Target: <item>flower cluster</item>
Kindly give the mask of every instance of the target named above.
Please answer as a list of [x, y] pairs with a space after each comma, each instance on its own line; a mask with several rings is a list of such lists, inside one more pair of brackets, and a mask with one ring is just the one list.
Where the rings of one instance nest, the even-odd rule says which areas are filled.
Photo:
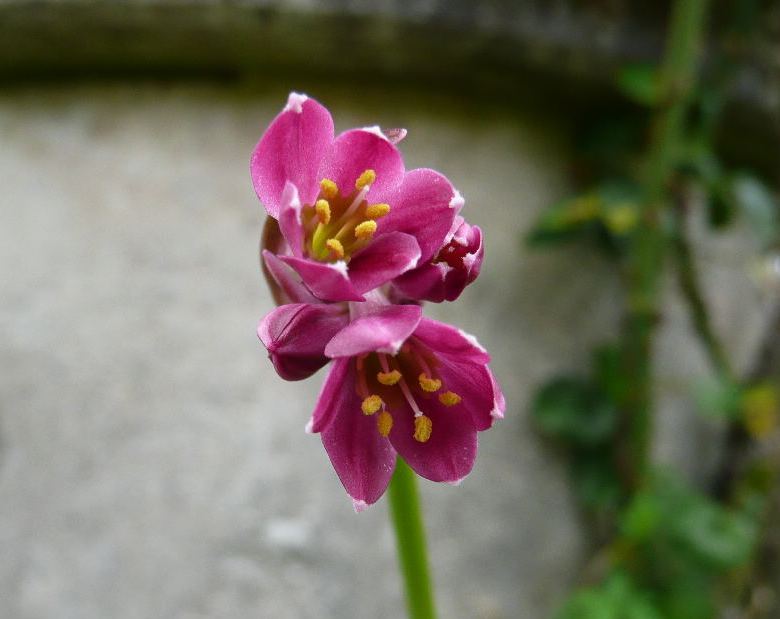
[[503, 395], [488, 367], [489, 356], [473, 337], [449, 325], [422, 317], [422, 301], [454, 301], [479, 274], [483, 255], [482, 232], [458, 215], [465, 202], [446, 177], [431, 169], [406, 170], [396, 144], [407, 134], [404, 130], [381, 131], [378, 127], [348, 130], [336, 136], [329, 111], [311, 98], [292, 92], [284, 109], [272, 122], [252, 154], [250, 169], [255, 190], [269, 215], [263, 235], [263, 269], [279, 306], [262, 319], [257, 332], [281, 378], [298, 381], [331, 364], [307, 431], [321, 434], [323, 444], [339, 477], [358, 510], [380, 499], [388, 484], [399, 454], [417, 474], [430, 480], [457, 483], [471, 471], [477, 452], [477, 432], [487, 429], [505, 410]]

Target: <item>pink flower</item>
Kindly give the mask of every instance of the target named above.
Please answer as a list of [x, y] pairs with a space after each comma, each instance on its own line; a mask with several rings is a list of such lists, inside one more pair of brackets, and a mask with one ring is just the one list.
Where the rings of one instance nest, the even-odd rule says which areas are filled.
[[332, 360], [332, 364], [307, 429], [311, 432], [321, 433], [323, 444], [338, 475], [358, 511], [378, 500], [387, 488], [398, 453], [422, 478], [458, 484], [472, 469], [477, 451], [477, 432], [488, 429], [496, 418], [502, 418], [505, 408], [503, 394], [488, 367], [489, 356], [474, 338], [451, 326], [423, 317], [420, 305], [390, 305], [376, 292], [366, 302], [329, 304], [304, 302], [282, 305], [264, 317], [257, 331], [281, 377], [292, 380], [304, 378]]
[[394, 280], [393, 284], [401, 297], [414, 300], [426, 300], [434, 302], [453, 301], [457, 299], [468, 284], [472, 283], [479, 275], [484, 254], [481, 231], [479, 227], [470, 225], [461, 217], [457, 215], [453, 227], [453, 232], [446, 237], [443, 245], [430, 261], [402, 274]]
[[[401, 155], [392, 140], [376, 127], [348, 130], [334, 138], [333, 120], [326, 108], [304, 95], [291, 93], [284, 109], [269, 126], [252, 155], [250, 167], [254, 187], [269, 215], [277, 221], [282, 237], [274, 253], [297, 272], [310, 292], [322, 301], [362, 301], [366, 293], [421, 265], [446, 262], [446, 257], [438, 259], [463, 200], [444, 175], [429, 169], [405, 170]], [[400, 131], [391, 137], [397, 141], [403, 137], [404, 131]]]

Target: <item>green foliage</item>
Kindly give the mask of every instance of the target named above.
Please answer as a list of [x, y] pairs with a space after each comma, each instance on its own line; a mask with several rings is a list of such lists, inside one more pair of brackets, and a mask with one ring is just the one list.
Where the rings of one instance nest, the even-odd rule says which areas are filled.
[[593, 239], [603, 249], [611, 253], [620, 249], [624, 238], [636, 228], [639, 218], [639, 190], [635, 184], [621, 180], [605, 182], [578, 196], [561, 201], [545, 211], [533, 227], [527, 238], [528, 243], [534, 246], [548, 246], [580, 239]]
[[665, 619], [655, 607], [649, 593], [638, 588], [627, 573], [617, 569], [601, 584], [596, 587], [579, 589], [573, 596], [563, 609], [556, 615], [556, 619]]
[[619, 370], [618, 351], [611, 347], [603, 347], [595, 354], [593, 376], [588, 378], [569, 376], [556, 377], [540, 388], [532, 404], [531, 415], [540, 432], [568, 448], [570, 472], [577, 496], [585, 506], [592, 509], [616, 507], [620, 500], [621, 488], [615, 463], [614, 439], [618, 428], [618, 411], [616, 403], [622, 381]]
[[736, 567], [749, 558], [756, 536], [756, 523], [749, 515], [721, 506], [683, 484], [678, 477], [667, 475], [657, 475], [647, 487], [636, 495], [624, 513], [621, 522], [621, 531], [627, 541], [649, 559], [668, 553], [675, 554], [677, 566], [684, 565], [687, 571], [709, 574]]
[[626, 508], [620, 521], [619, 537], [614, 544], [615, 566], [601, 583], [577, 590], [555, 619], [712, 619], [715, 613], [714, 593], [717, 582], [727, 571], [741, 566], [749, 559], [756, 541], [757, 524], [751, 513], [721, 506], [680, 482], [678, 478], [667, 474], [655, 474], [642, 491], [638, 492]]
[[622, 94], [636, 103], [649, 107], [657, 104], [660, 99], [660, 84], [658, 68], [654, 65], [642, 64], [634, 64], [623, 67], [617, 74], [616, 85]]
[[742, 386], [724, 377], [707, 379], [699, 383], [694, 388], [694, 396], [699, 410], [706, 415], [717, 418], [738, 419], [740, 412], [740, 403], [742, 395]]
[[588, 381], [571, 377], [559, 377], [549, 382], [539, 390], [532, 407], [532, 415], [541, 431], [552, 438], [559, 439], [571, 445], [580, 446], [594, 446], [602, 444], [610, 438], [614, 432], [617, 415], [614, 406], [610, 403], [596, 386]]

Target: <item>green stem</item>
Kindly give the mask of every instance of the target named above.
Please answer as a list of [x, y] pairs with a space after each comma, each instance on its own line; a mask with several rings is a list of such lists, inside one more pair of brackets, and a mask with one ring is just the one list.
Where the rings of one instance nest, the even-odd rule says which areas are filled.
[[414, 473], [402, 459], [398, 458], [395, 471], [391, 481], [388, 494], [392, 519], [395, 530], [400, 567], [404, 578], [409, 619], [435, 619], [436, 615], [434, 605], [432, 586], [428, 564], [425, 533], [416, 481]]
[[647, 472], [650, 437], [652, 433], [651, 415], [652, 407], [652, 341], [659, 314], [659, 290], [666, 248], [662, 219], [668, 200], [668, 186], [674, 173], [678, 151], [684, 128], [684, 119], [695, 81], [697, 58], [705, 22], [707, 0], [675, 0], [659, 84], [660, 100], [655, 114], [643, 181], [643, 197], [640, 214], [640, 223], [630, 242], [627, 267], [628, 287], [628, 304], [624, 330], [624, 364], [628, 384], [623, 394], [623, 406], [628, 440], [621, 454], [621, 461], [625, 468], [627, 490], [630, 495], [642, 482]]
[[687, 304], [691, 322], [696, 333], [703, 346], [713, 370], [724, 380], [735, 383], [736, 379], [727, 355], [721, 341], [715, 333], [701, 287], [689, 237], [686, 204], [679, 199], [676, 210], [677, 222], [673, 239], [673, 247], [677, 265], [677, 274], [679, 286]]

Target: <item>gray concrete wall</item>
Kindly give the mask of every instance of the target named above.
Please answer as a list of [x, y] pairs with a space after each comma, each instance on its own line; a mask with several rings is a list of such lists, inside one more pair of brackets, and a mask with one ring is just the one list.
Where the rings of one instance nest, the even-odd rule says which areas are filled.
[[[20, 88], [0, 94], [0, 466], [0, 615], [16, 619], [243, 618], [316, 619], [402, 616], [402, 601], [385, 501], [355, 516], [317, 438], [303, 433], [322, 376], [295, 385], [278, 380], [254, 334], [256, 321], [273, 306], [256, 264], [262, 212], [249, 183], [248, 153], [287, 95], [275, 86], [254, 94], [210, 86], [129, 85]], [[485, 229], [488, 253], [482, 275], [457, 304], [428, 308], [428, 312], [476, 334], [490, 351], [509, 403], [506, 419], [482, 436], [476, 470], [459, 488], [422, 483], [441, 616], [456, 619], [545, 618], [575, 580], [588, 547], [559, 457], [532, 434], [525, 411], [536, 384], [558, 370], [582, 368], [593, 345], [616, 334], [621, 307], [612, 265], [580, 248], [530, 254], [520, 239], [542, 208], [567, 192], [567, 140], [556, 119], [503, 107], [501, 101], [479, 106], [445, 97], [311, 84], [309, 90], [332, 109], [338, 128], [377, 123], [410, 129], [403, 147], [409, 167], [427, 165], [446, 172], [466, 197], [466, 215]], [[713, 441], [711, 427], [693, 414], [679, 378], [707, 374], [679, 309], [670, 313], [660, 341], [663, 410], [658, 457], [705, 478]], [[738, 230], [705, 261], [708, 290], [715, 298], [716, 322], [744, 366], [764, 326], [764, 302], [746, 276], [752, 249]]]

